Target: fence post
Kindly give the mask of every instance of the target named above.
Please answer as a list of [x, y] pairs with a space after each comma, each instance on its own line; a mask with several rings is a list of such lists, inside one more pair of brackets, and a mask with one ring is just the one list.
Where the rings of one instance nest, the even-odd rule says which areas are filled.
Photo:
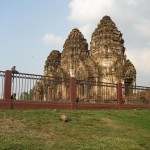
[[76, 109], [77, 108], [77, 104], [76, 99], [77, 99], [76, 92], [76, 78], [74, 77], [70, 77], [70, 98], [72, 105], [72, 109]]
[[6, 101], [11, 101], [11, 91], [12, 77], [12, 71], [8, 70], [6, 70], [5, 73], [4, 86], [4, 92], [3, 99]]
[[122, 83], [117, 83], [116, 87], [117, 85], [117, 100], [118, 104], [123, 104], [123, 100], [122, 91]]

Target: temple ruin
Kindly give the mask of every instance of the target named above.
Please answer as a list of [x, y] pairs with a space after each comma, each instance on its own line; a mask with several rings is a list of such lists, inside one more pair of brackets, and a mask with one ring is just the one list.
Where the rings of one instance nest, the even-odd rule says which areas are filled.
[[[52, 50], [46, 60], [44, 68], [44, 76], [49, 76], [64, 80], [70, 79], [70, 76], [74, 76], [77, 80], [84, 81], [102, 82], [109, 83], [113, 83], [115, 84], [119, 82], [125, 85], [126, 89], [135, 85], [136, 83], [136, 71], [134, 66], [131, 62], [127, 57], [125, 53], [124, 41], [122, 38], [122, 33], [118, 29], [114, 23], [109, 16], [104, 16], [97, 26], [94, 32], [92, 33], [90, 45], [90, 50], [88, 50], [88, 44], [82, 33], [76, 28], [73, 29], [68, 36], [63, 46], [62, 52], [56, 50]], [[59, 81], [56, 85], [52, 84], [45, 80], [37, 86], [41, 94], [41, 100], [52, 100], [55, 96], [55, 99], [59, 99], [63, 100], [68, 98], [68, 92], [69, 84], [59, 84]], [[97, 91], [95, 87], [91, 89], [90, 94], [87, 90], [87, 88], [84, 84], [76, 87], [80, 89], [79, 99], [86, 99], [87, 94], [99, 95], [99, 91]], [[126, 90], [127, 95], [128, 94], [129, 90]]]

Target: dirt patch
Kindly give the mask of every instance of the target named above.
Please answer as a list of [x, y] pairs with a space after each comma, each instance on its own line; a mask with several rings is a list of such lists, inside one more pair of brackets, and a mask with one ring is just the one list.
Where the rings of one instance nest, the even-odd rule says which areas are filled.
[[101, 120], [105, 122], [107, 126], [108, 126], [115, 129], [121, 129], [122, 128], [121, 125], [118, 124], [109, 118], [101, 118]]
[[46, 139], [51, 139], [55, 137], [55, 131], [48, 126], [40, 127], [42, 128], [37, 128], [37, 124], [33, 122], [31, 123], [32, 127], [31, 129], [28, 125], [27, 126], [26, 120], [19, 120], [12, 118], [0, 118], [0, 132], [3, 133], [7, 134], [8, 133], [18, 133], [23, 135], [27, 135], [29, 137], [39, 138]]
[[18, 132], [22, 131], [25, 127], [26, 126], [22, 123], [24, 122], [22, 122], [19, 120], [18, 120], [11, 118], [0, 118], [0, 131], [5, 132]]

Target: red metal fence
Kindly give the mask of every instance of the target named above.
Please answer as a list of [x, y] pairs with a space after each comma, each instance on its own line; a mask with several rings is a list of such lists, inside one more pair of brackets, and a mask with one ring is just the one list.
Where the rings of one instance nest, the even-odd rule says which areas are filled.
[[[76, 80], [76, 79], [71, 77], [70, 79], [64, 78], [56, 78], [48, 76], [37, 75], [21, 73], [13, 73], [9, 70], [5, 71], [0, 71], [0, 108], [6, 109], [32, 109], [43, 108], [77, 109], [124, 109], [141, 108], [145, 108], [150, 109], [150, 87], [143, 87], [139, 86], [133, 87], [126, 87], [120, 83], [116, 84], [91, 81]], [[16, 96], [12, 97], [14, 93]]]
[[127, 88], [123, 85], [122, 87], [123, 91], [123, 99], [125, 104], [149, 104], [150, 102], [150, 87], [139, 86], [129, 87], [126, 89]]
[[97, 103], [104, 104], [108, 103], [115, 104], [117, 103], [117, 97], [116, 84], [111, 83], [107, 83], [101, 82], [92, 81], [86, 80], [88, 81], [81, 80], [77, 80], [76, 84], [77, 86], [77, 97], [79, 102], [90, 103]]
[[12, 81], [11, 88], [12, 86], [11, 91], [11, 96], [14, 93], [16, 93], [16, 99], [23, 100], [32, 100], [33, 95], [32, 90], [35, 84], [39, 82], [41, 80], [42, 76], [38, 75], [27, 74], [19, 73], [16, 74], [15, 72], [13, 75], [12, 73]]
[[[16, 93], [16, 99], [23, 100], [32, 100], [49, 101], [65, 101], [69, 100], [69, 80], [65, 78], [56, 78], [49, 76], [36, 75], [30, 74], [19, 73], [16, 73], [12, 74], [12, 89], [11, 94]], [[62, 91], [64, 86], [67, 87], [65, 91]], [[64, 96], [61, 95], [66, 95]]]

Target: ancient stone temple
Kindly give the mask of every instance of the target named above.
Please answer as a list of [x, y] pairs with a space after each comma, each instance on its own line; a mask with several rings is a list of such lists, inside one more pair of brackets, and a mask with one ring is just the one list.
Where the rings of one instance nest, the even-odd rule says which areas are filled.
[[[62, 52], [56, 50], [52, 50], [47, 58], [44, 68], [44, 76], [50, 76], [60, 78], [68, 78], [73, 75], [77, 80], [84, 80], [84, 81], [88, 80], [98, 82], [116, 83], [120, 82], [128, 87], [128, 86], [132, 86], [136, 84], [136, 71], [134, 66], [126, 56], [125, 52], [124, 41], [122, 38], [122, 34], [117, 28], [115, 24], [109, 16], [104, 16], [96, 28], [92, 35], [90, 45], [90, 50], [88, 50], [88, 44], [82, 33], [76, 28], [73, 29], [68, 36], [63, 46]], [[64, 91], [61, 93], [58, 92], [57, 95], [60, 95], [62, 99], [68, 96], [67, 92], [63, 92], [68, 90], [68, 87], [64, 86], [60, 88]], [[86, 94], [85, 89], [83, 85], [81, 93], [82, 93], [80, 97], [84, 98]], [[46, 89], [46, 82], [43, 85], [45, 89]]]

